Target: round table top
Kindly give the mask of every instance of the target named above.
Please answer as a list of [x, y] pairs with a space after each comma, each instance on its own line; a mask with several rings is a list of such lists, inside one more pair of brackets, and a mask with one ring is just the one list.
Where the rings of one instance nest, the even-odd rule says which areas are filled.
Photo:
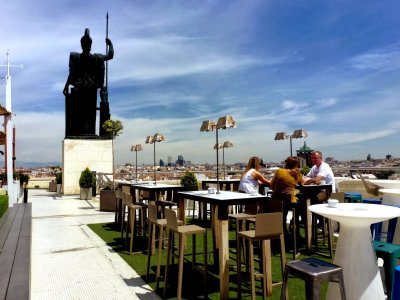
[[371, 204], [357, 203], [338, 203], [337, 208], [332, 208], [325, 204], [321, 204], [311, 205], [308, 209], [312, 212], [323, 216], [342, 223], [354, 224], [357, 225], [370, 224], [383, 221], [400, 216], [400, 208], [386, 205]]
[[379, 192], [383, 194], [391, 194], [400, 195], [400, 189], [379, 189]]

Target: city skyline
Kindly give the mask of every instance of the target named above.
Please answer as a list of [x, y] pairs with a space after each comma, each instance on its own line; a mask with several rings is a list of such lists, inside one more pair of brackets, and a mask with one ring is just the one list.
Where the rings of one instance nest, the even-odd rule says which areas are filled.
[[[153, 159], [152, 147], [144, 144], [146, 137], [160, 131], [167, 139], [157, 146], [157, 158], [176, 157], [180, 154], [192, 162], [215, 163], [215, 132], [199, 132], [202, 121], [230, 114], [237, 120], [237, 128], [219, 131], [219, 142], [230, 141], [235, 145], [225, 151], [225, 163], [246, 162], [250, 156], [257, 155], [270, 162], [280, 162], [290, 155], [289, 141], [274, 141], [275, 133], [285, 131], [289, 134], [301, 128], [308, 131], [307, 145], [339, 160], [364, 159], [369, 153], [375, 158], [383, 158], [388, 154], [399, 157], [400, 142], [397, 138], [400, 128], [398, 119], [400, 66], [400, 22], [397, 15], [400, 5], [397, 1], [295, 1], [176, 1], [93, 1], [88, 3], [44, 0], [33, 3], [26, 0], [3, 2], [0, 16], [3, 25], [0, 29], [0, 64], [6, 61], [6, 52], [10, 49], [10, 63], [24, 68], [11, 68], [14, 121], [16, 125], [16, 161], [36, 162], [61, 161], [61, 145], [65, 132], [65, 110], [62, 90], [68, 75], [69, 52], [81, 52], [79, 40], [88, 27], [93, 40], [92, 53], [105, 53], [105, 15], [109, 13], [109, 36], [115, 47], [115, 58], [109, 62], [109, 99], [112, 118], [122, 120], [125, 132], [115, 140], [116, 164], [134, 162], [135, 158], [130, 149], [133, 144], [142, 144], [144, 150], [138, 153], [138, 164], [151, 164]], [[0, 104], [5, 105], [4, 80], [6, 68], [0, 69]], [[294, 151], [302, 146], [305, 139], [292, 139]]]

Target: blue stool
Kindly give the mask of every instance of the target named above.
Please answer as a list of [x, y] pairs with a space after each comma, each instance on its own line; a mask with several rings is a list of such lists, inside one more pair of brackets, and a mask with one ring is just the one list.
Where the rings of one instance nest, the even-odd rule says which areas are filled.
[[394, 273], [394, 277], [392, 293], [392, 299], [400, 299], [400, 266], [397, 266], [395, 269]]
[[345, 197], [345, 201], [349, 203], [358, 203], [362, 202], [362, 195], [361, 193], [353, 192], [346, 192], [344, 193]]
[[[380, 223], [371, 224], [370, 229], [371, 227], [371, 235], [373, 235], [375, 231], [375, 241], [376, 240], [380, 240], [381, 236], [382, 224], [382, 222], [378, 222]], [[367, 199], [363, 199], [362, 202], [368, 204], [376, 204], [378, 205], [382, 204], [382, 200], [378, 199], [366, 198]]]
[[[377, 257], [382, 259], [384, 261], [385, 281], [387, 296], [387, 300], [394, 299], [400, 299], [400, 298], [396, 297], [392, 297], [392, 289], [394, 285], [395, 273], [395, 267], [396, 269], [398, 259], [400, 259], [400, 245], [392, 244], [397, 223], [397, 218], [389, 219], [388, 229], [387, 231], [386, 242], [381, 241], [380, 231], [382, 227], [382, 223], [375, 223], [375, 237], [373, 242], [373, 246]], [[400, 207], [395, 205], [393, 206]], [[400, 289], [400, 287], [397, 288]]]
[[367, 198], [362, 200], [363, 203], [372, 204], [382, 204], [382, 200], [380, 199], [375, 199]]

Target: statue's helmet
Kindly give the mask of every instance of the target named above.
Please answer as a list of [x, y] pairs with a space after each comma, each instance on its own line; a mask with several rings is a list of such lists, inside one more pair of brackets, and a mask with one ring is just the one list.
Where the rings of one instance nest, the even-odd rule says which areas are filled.
[[91, 50], [92, 40], [90, 36], [90, 32], [88, 28], [87, 29], [86, 27], [85, 32], [81, 39], [81, 46], [84, 51], [86, 49]]

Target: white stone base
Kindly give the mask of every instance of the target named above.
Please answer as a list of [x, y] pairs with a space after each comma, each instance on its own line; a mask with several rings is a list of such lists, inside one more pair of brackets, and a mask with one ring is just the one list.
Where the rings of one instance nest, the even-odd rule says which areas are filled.
[[63, 173], [62, 190], [63, 194], [67, 195], [80, 194], [79, 180], [81, 172], [87, 167], [92, 171], [107, 173], [112, 173], [112, 169], [113, 165], [112, 160], [112, 140], [98, 140], [68, 139], [64, 139], [62, 143], [63, 155]]

